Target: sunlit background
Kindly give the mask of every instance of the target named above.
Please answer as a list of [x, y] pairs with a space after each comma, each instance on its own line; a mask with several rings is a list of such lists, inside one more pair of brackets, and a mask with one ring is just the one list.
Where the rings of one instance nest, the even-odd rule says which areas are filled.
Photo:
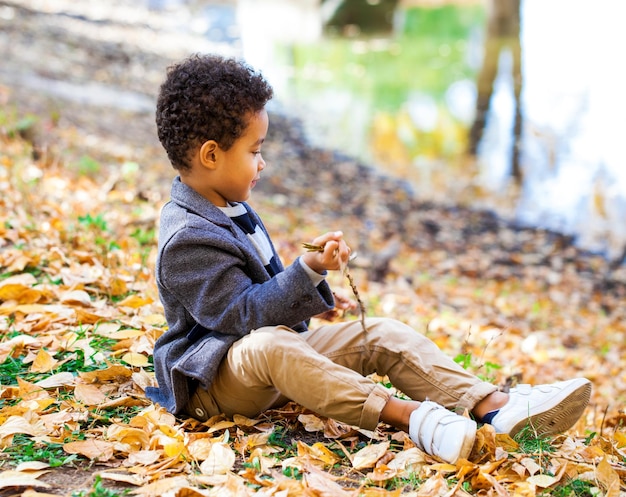
[[[406, 179], [420, 199], [490, 208], [522, 224], [543, 227], [574, 235], [579, 245], [617, 260], [626, 256], [626, 166], [623, 154], [626, 74], [622, 67], [626, 3], [621, 0], [236, 0], [226, 1], [186, 0], [13, 1], [0, 9], [3, 22], [12, 22], [11, 4], [33, 8], [55, 9], [70, 16], [122, 20], [148, 30], [168, 30], [168, 39], [143, 37], [147, 50], [212, 51], [242, 57], [265, 74], [276, 90], [272, 110], [298, 117], [314, 145], [343, 151], [380, 170]], [[131, 109], [152, 109], [154, 96], [95, 83], [74, 86], [48, 80], [42, 74], [18, 80], [38, 92], [54, 92], [63, 99], [81, 98], [89, 102]], [[21, 77], [0, 68], [1, 84]], [[116, 40], [102, 36], [112, 45]]]

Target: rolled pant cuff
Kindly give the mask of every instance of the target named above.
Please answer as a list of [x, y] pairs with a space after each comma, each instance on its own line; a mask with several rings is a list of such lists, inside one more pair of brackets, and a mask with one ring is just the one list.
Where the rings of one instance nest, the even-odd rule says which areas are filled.
[[472, 411], [477, 404], [492, 393], [498, 390], [497, 386], [486, 382], [482, 382], [473, 386], [468, 390], [465, 393], [458, 401], [457, 407], [471, 411]]
[[383, 409], [391, 396], [391, 392], [380, 384], [376, 384], [364, 403], [359, 423], [359, 427], [367, 430], [374, 431], [379, 423], [380, 415]]

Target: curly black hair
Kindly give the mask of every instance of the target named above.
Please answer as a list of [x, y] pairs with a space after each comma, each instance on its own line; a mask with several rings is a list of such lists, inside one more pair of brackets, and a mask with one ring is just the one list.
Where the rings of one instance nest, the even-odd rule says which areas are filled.
[[183, 171], [191, 168], [190, 159], [195, 149], [208, 140], [215, 140], [222, 150], [228, 150], [239, 137], [244, 133], [250, 114], [261, 111], [274, 94], [272, 88], [262, 75], [240, 60], [214, 55], [195, 54], [184, 60], [169, 67], [167, 71], [167, 76], [160, 88], [156, 109], [156, 121], [159, 140], [163, 146], [173, 167], [178, 170]]

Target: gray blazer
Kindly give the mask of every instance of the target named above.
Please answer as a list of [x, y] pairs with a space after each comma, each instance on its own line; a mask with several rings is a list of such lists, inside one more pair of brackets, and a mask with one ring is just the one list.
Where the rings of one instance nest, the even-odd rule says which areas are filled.
[[[154, 350], [154, 364], [158, 388], [147, 388], [146, 395], [175, 415], [183, 409], [196, 385], [208, 390], [216, 374], [219, 364], [231, 345], [252, 330], [265, 326], [285, 325], [299, 331], [306, 331], [306, 322], [310, 317], [333, 308], [334, 302], [331, 290], [325, 281], [315, 287], [298, 261], [286, 268], [280, 264], [281, 272], [271, 278], [252, 244], [243, 232], [222, 211], [177, 178], [173, 182], [170, 201], [164, 206], [161, 213], [156, 268], [156, 279], [168, 326], [168, 330], [157, 340]], [[261, 228], [267, 232], [258, 216], [248, 205], [244, 204]]]

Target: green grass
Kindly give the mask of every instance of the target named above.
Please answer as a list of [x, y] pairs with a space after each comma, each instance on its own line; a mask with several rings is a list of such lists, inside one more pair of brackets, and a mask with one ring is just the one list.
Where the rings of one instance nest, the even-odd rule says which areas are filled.
[[41, 441], [36, 442], [27, 435], [23, 434], [15, 434], [11, 445], [3, 449], [3, 453], [8, 455], [13, 463], [18, 464], [25, 462], [38, 461], [42, 461], [47, 463], [52, 467], [57, 467], [72, 463], [81, 457], [75, 454], [69, 455], [63, 451], [63, 444], [59, 443], [52, 443]]
[[593, 497], [597, 495], [597, 488], [594, 492], [594, 485], [589, 482], [577, 479], [573, 479], [564, 484], [545, 490], [539, 494], [540, 496], [563, 497]]
[[73, 492], [71, 497], [112, 497], [125, 496], [130, 493], [130, 489], [126, 489], [120, 492], [105, 487], [100, 476], [96, 476], [94, 483], [92, 487], [89, 491], [85, 491]]

